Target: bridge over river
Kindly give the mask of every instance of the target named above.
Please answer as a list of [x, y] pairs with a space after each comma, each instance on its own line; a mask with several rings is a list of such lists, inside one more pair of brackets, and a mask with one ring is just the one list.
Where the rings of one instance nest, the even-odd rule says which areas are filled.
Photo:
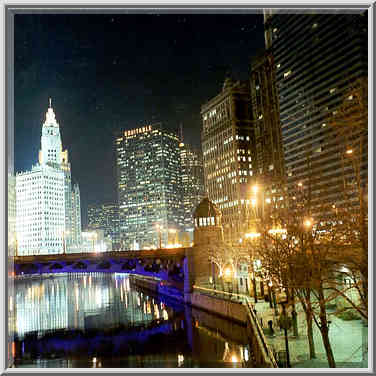
[[140, 251], [119, 251], [90, 253], [47, 254], [24, 256], [16, 256], [13, 258], [14, 268], [15, 275], [32, 274], [38, 274], [64, 272], [119, 272], [135, 274], [158, 278], [165, 281], [182, 283], [184, 280], [183, 262], [187, 252], [190, 248], [177, 248], [173, 249], [144, 250]]

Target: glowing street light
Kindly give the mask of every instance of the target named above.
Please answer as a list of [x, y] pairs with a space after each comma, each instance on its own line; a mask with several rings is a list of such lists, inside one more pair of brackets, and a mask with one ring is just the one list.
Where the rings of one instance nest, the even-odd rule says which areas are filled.
[[261, 236], [261, 234], [256, 232], [251, 232], [253, 233], [247, 233], [244, 235], [247, 239], [248, 238], [252, 239], [257, 238]]
[[231, 270], [230, 268], [226, 268], [225, 271], [225, 276], [229, 278], [230, 276], [231, 278], [231, 273], [232, 275]]
[[312, 221], [310, 219], [306, 219], [304, 222], [304, 226], [308, 228], [312, 226]]
[[346, 152], [346, 154], [350, 155], [351, 153], [352, 155], [353, 151], [352, 149], [348, 149]]
[[267, 232], [270, 234], [286, 234], [287, 232], [287, 230], [285, 229], [271, 229]]
[[302, 182], [299, 182], [298, 185], [300, 187], [304, 186], [303, 185]]

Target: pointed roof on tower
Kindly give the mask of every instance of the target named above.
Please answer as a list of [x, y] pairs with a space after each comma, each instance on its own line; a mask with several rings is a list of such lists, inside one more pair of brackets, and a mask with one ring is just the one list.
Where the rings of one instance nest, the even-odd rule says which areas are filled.
[[46, 119], [44, 123], [43, 122], [43, 126], [46, 126], [59, 127], [59, 125], [56, 120], [55, 114], [52, 107], [52, 100], [53, 99], [49, 98], [49, 105], [48, 109], [46, 113]]

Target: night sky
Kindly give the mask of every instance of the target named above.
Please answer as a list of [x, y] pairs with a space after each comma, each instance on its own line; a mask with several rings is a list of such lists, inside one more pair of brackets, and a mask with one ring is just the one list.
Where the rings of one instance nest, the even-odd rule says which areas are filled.
[[41, 129], [50, 96], [62, 136], [63, 149], [68, 149], [72, 170], [72, 179], [80, 185], [83, 228], [87, 223], [87, 204], [111, 202], [116, 201], [114, 135], [118, 129], [132, 129], [143, 125], [161, 121], [167, 129], [176, 130], [182, 122], [184, 139], [195, 146], [200, 146], [200, 106], [220, 91], [227, 72], [231, 72], [234, 79], [248, 79], [250, 59], [264, 46], [263, 19], [262, 14], [121, 14], [96, 15], [92, 14], [23, 15], [17, 14], [15, 18], [15, 168], [17, 172], [28, 170], [37, 163], [40, 146]]

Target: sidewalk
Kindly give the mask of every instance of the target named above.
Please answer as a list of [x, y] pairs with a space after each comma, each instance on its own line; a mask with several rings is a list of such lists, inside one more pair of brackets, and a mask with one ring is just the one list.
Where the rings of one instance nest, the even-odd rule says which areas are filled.
[[[345, 321], [336, 317], [336, 316], [330, 313], [329, 318], [331, 322], [329, 329], [329, 337], [337, 367], [354, 368], [367, 368], [367, 352], [364, 357], [362, 353], [368, 351], [368, 328], [363, 326], [362, 320], [357, 320]], [[292, 328], [288, 332], [288, 336], [290, 359], [291, 366], [295, 368], [328, 368], [328, 364], [321, 334], [315, 323], [313, 323], [313, 329], [316, 354], [317, 358], [309, 361], [309, 350], [308, 341], [306, 333], [306, 322], [304, 312], [300, 304], [296, 304], [296, 310], [298, 314], [298, 338], [293, 337]], [[284, 331], [279, 329], [274, 311], [267, 302], [262, 301], [255, 304], [255, 308], [257, 312], [257, 316], [263, 327], [268, 344], [274, 352], [285, 351], [285, 344]], [[273, 321], [274, 337], [269, 335], [268, 323], [269, 319]], [[279, 315], [282, 308], [278, 305]], [[290, 309], [288, 311], [291, 318]]]

